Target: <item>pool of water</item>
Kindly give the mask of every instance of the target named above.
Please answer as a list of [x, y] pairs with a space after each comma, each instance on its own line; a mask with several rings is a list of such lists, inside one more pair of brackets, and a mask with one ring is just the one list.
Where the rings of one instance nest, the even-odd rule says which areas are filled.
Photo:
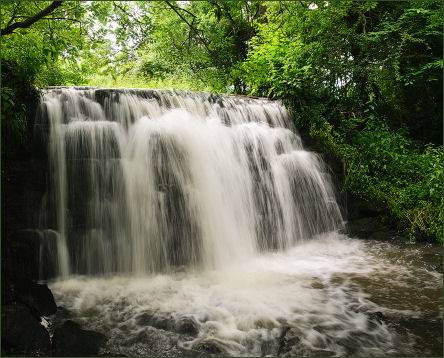
[[411, 245], [399, 242], [383, 242], [352, 239], [340, 234], [331, 233], [282, 252], [265, 254], [241, 263], [227, 263], [222, 270], [200, 272], [183, 269], [144, 277], [128, 276], [87, 277], [78, 276], [51, 283], [51, 288], [59, 306], [64, 308], [49, 321], [53, 325], [68, 317], [77, 321], [85, 328], [99, 331], [109, 338], [103, 353], [122, 354], [132, 356], [157, 355], [166, 356], [189, 355], [278, 356], [407, 356], [442, 356], [442, 265], [441, 247], [433, 245]]

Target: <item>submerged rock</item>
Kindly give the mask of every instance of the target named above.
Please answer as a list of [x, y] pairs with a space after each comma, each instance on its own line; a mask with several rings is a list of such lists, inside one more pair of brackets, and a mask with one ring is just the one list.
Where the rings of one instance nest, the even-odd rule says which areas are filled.
[[299, 343], [300, 341], [300, 337], [299, 339], [300, 332], [298, 329], [289, 327], [288, 326], [283, 328], [281, 335], [279, 339], [279, 345], [277, 354], [279, 355], [283, 355], [291, 351], [293, 347]]
[[377, 312], [372, 312], [368, 314], [368, 316], [369, 320], [373, 320], [381, 324], [384, 321], [385, 317], [383, 313], [379, 311], [375, 311]]
[[206, 339], [201, 341], [193, 347], [195, 350], [200, 351], [204, 353], [213, 355], [214, 354], [222, 354], [223, 350], [219, 345], [216, 340], [212, 339]]
[[40, 356], [48, 355], [50, 348], [50, 339], [49, 334], [46, 329], [42, 326], [39, 320], [29, 308], [21, 304], [7, 305], [2, 307], [2, 354], [11, 355]]
[[174, 324], [172, 316], [170, 314], [166, 314], [155, 312], [145, 312], [135, 317], [136, 324], [141, 327], [146, 326], [150, 326], [159, 329], [173, 331], [174, 329]]
[[176, 324], [176, 332], [182, 334], [184, 334], [192, 336], [197, 336], [199, 332], [199, 324], [195, 318], [191, 317], [183, 317], [177, 321]]
[[127, 338], [120, 341], [119, 345], [107, 347], [112, 351], [118, 351], [123, 354], [133, 357], [134, 356], [157, 356], [168, 357], [189, 356], [189, 352], [187, 352], [178, 346], [178, 334], [169, 331], [157, 329], [153, 327], [149, 326], [139, 330], [139, 331], [127, 336]]
[[156, 312], [145, 312], [135, 317], [136, 324], [141, 327], [148, 326], [154, 327], [154, 328], [178, 333], [180, 334], [192, 336], [197, 336], [199, 332], [199, 324], [196, 319], [192, 317], [184, 316], [176, 320], [175, 320], [171, 314]]
[[107, 339], [103, 334], [93, 331], [85, 330], [81, 329], [79, 325], [71, 320], [67, 320], [55, 330], [53, 338], [53, 355], [58, 356], [94, 356], [98, 354], [100, 347], [104, 345]]

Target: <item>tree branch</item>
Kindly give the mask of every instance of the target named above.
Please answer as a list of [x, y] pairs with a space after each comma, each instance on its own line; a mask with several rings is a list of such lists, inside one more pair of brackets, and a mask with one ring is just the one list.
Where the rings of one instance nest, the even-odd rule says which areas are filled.
[[17, 13], [20, 3], [20, 1], [17, 1], [13, 10], [13, 12], [10, 19], [7, 24], [6, 26], [7, 26], [11, 25], [13, 21], [17, 18]]
[[191, 31], [192, 30], [196, 35], [196, 37], [199, 41], [206, 49], [210, 55], [212, 55], [212, 51], [209, 48], [207, 43], [200, 33], [193, 25], [188, 22], [186, 18], [182, 16], [183, 15], [179, 13], [176, 7], [172, 5], [169, 1], [165, 1], [165, 2], [180, 18], [183, 21], [187, 24]]
[[17, 28], [28, 28], [36, 22], [41, 19], [53, 12], [56, 9], [62, 5], [62, 0], [53, 1], [50, 5], [39, 12], [23, 21], [14, 23], [7, 26], [3, 29], [0, 30], [0, 36], [8, 35], [13, 33]]

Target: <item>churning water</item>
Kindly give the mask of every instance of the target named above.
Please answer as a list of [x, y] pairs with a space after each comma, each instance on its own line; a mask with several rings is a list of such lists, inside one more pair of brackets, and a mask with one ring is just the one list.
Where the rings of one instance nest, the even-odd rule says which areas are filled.
[[229, 261], [223, 269], [194, 272], [180, 270], [166, 274], [161, 273], [138, 277], [115, 275], [108, 277], [73, 277], [55, 282], [51, 287], [58, 303], [70, 311], [69, 315], [62, 311], [60, 316], [76, 319], [86, 327], [106, 334], [109, 338], [105, 351], [130, 356], [177, 356], [206, 354], [242, 356], [408, 356], [442, 356], [442, 276], [432, 265], [440, 262], [439, 248], [427, 247], [415, 248], [351, 239], [335, 234], [327, 234], [300, 244], [284, 252], [271, 252], [234, 264]]
[[[58, 303], [70, 311], [57, 314], [55, 320], [70, 316], [88, 327], [105, 333], [109, 339], [105, 349], [115, 354], [168, 356], [206, 354], [245, 356], [283, 355], [365, 355], [435, 354], [442, 334], [436, 329], [437, 340], [426, 346], [420, 333], [401, 324], [406, 319], [439, 325], [441, 276], [434, 268], [415, 265], [394, 245], [351, 240], [338, 232], [344, 225], [326, 170], [316, 154], [305, 150], [287, 112], [280, 103], [259, 99], [151, 90], [112, 90], [55, 88], [45, 91], [40, 108], [40, 127], [47, 133], [52, 179], [40, 218], [48, 239], [42, 253], [56, 278], [51, 285]], [[427, 300], [408, 300], [419, 288]], [[397, 294], [406, 298], [384, 301], [384, 297]]]

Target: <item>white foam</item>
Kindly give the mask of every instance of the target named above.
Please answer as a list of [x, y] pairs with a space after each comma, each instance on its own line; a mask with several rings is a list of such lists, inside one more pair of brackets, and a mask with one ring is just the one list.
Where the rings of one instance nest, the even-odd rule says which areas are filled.
[[[287, 252], [271, 253], [233, 263], [227, 262], [224, 268], [216, 271], [209, 270], [201, 272], [189, 271], [140, 277], [117, 276], [106, 278], [77, 277], [54, 283], [52, 287], [58, 303], [69, 309], [90, 328], [99, 330], [112, 337], [110, 344], [118, 347], [123, 345], [122, 336], [132, 336], [147, 328], [136, 323], [136, 318], [144, 313], [167, 316], [173, 322], [179, 321], [181, 317], [193, 317], [200, 324], [198, 337], [181, 337], [178, 345], [191, 350], [201, 343], [210, 341], [217, 345], [225, 354], [237, 356], [258, 356], [264, 354], [276, 355], [279, 348], [279, 338], [286, 326], [297, 328], [299, 341], [295, 346], [301, 351], [309, 349], [313, 352], [328, 351], [341, 356], [347, 353], [347, 340], [353, 340], [358, 355], [384, 355], [410, 351], [409, 343], [399, 347], [396, 335], [384, 324], [368, 318], [369, 312], [380, 311], [388, 314], [394, 311], [372, 301], [365, 287], [360, 287], [353, 281], [354, 277], [378, 277], [389, 282], [389, 278], [403, 282], [413, 269], [407, 265], [404, 272], [401, 266], [375, 254], [379, 252], [373, 244], [347, 238], [331, 232], [316, 240], [300, 244]], [[439, 274], [435, 272], [426, 277], [430, 284], [440, 286]], [[410, 317], [422, 313], [414, 310], [397, 310], [398, 314]], [[384, 249], [392, 253], [397, 249], [389, 246]]]

